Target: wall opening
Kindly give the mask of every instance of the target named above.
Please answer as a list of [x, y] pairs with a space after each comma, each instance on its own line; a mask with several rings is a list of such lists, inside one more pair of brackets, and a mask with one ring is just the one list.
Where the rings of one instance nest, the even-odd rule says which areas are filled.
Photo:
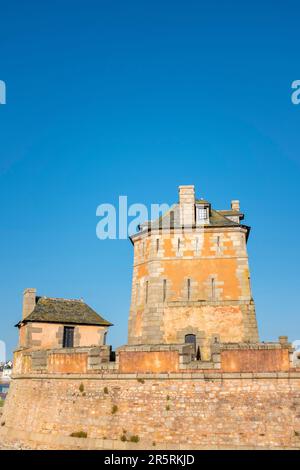
[[150, 282], [146, 281], [145, 292], [145, 303], [148, 303], [148, 297], [149, 283]]
[[73, 348], [74, 346], [74, 332], [75, 328], [73, 327], [68, 326], [64, 326], [63, 337], [63, 347], [66, 348]]
[[189, 279], [187, 279], [187, 299], [190, 300], [191, 294], [191, 280]]
[[166, 300], [167, 288], [167, 281], [165, 278], [163, 281], [163, 302], [167, 301]]
[[194, 354], [196, 354], [196, 335], [192, 334], [186, 334], [185, 337], [185, 343], [188, 344], [192, 344], [194, 347]]
[[211, 297], [213, 301], [215, 298], [215, 280], [213, 277], [211, 280]]

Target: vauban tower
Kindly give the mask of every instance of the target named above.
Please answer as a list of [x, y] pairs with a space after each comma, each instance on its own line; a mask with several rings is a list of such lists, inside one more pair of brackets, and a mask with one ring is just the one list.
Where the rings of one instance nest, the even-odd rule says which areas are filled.
[[231, 207], [226, 210], [215, 210], [208, 201], [196, 198], [194, 185], [179, 186], [179, 201], [158, 220], [143, 224], [138, 233], [131, 237], [134, 248], [134, 260], [128, 344], [132, 345], [137, 344], [159, 344], [194, 343], [197, 356], [203, 360], [210, 359], [212, 344], [216, 342], [227, 343], [258, 342], [258, 334], [254, 303], [251, 292], [247, 245], [250, 228], [242, 223], [244, 217], [238, 200], [231, 201]]
[[251, 292], [247, 245], [250, 228], [242, 223], [244, 217], [237, 200], [231, 201], [231, 208], [216, 211], [207, 200], [196, 198], [194, 186], [179, 186], [179, 200], [157, 220], [145, 222], [131, 239], [134, 249], [134, 260], [128, 342], [114, 351], [106, 340], [108, 330], [112, 324], [81, 299], [64, 299], [36, 296], [36, 289], [25, 289], [23, 301], [23, 315], [19, 322], [19, 344], [14, 354], [14, 366], [11, 384], [0, 421], [0, 439], [25, 442], [32, 448], [81, 449], [154, 449], [204, 449], [300, 449], [300, 362], [286, 336], [280, 336], [277, 342], [259, 342], [254, 303]]

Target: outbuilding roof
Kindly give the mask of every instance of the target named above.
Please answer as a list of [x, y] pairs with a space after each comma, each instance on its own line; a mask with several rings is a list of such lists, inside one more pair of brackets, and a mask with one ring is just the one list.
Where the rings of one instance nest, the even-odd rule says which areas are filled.
[[22, 323], [33, 322], [56, 323], [63, 323], [87, 325], [110, 326], [113, 325], [98, 314], [82, 300], [42, 297], [36, 297], [36, 304], [34, 310], [20, 322], [15, 326], [18, 326]]

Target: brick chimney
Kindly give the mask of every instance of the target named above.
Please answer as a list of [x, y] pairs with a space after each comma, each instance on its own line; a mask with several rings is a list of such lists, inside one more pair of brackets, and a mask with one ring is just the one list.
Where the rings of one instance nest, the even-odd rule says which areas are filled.
[[179, 186], [179, 194], [180, 216], [180, 222], [182, 226], [190, 226], [195, 224], [195, 189], [193, 185], [188, 185], [184, 186]]
[[22, 319], [24, 319], [33, 311], [36, 304], [36, 289], [34, 288], [26, 288], [23, 293], [23, 302]]
[[240, 201], [238, 200], [232, 200], [231, 203], [231, 209], [239, 212], [240, 210]]

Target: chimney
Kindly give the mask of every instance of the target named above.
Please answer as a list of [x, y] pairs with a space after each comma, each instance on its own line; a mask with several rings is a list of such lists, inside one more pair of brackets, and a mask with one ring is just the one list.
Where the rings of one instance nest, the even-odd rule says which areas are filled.
[[179, 186], [179, 194], [180, 216], [180, 222], [182, 226], [190, 226], [195, 224], [195, 190], [194, 185], [188, 185], [184, 186]]
[[239, 213], [240, 209], [240, 201], [238, 200], [232, 200], [231, 203], [231, 209], [235, 211], [238, 211]]
[[34, 288], [26, 288], [23, 293], [23, 302], [22, 319], [24, 320], [33, 311], [36, 304], [36, 289]]

